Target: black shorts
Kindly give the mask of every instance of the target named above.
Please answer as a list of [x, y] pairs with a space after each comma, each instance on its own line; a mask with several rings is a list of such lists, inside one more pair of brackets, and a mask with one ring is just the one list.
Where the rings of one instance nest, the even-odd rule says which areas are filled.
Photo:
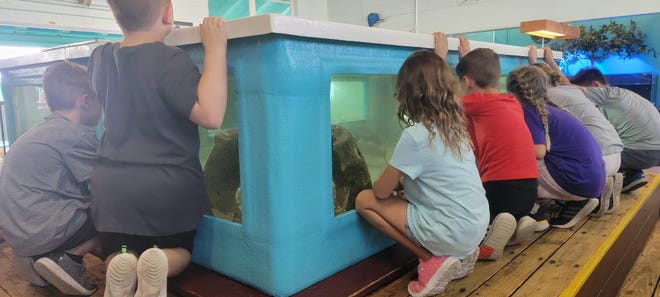
[[53, 250], [43, 254], [34, 256], [32, 257], [36, 259], [52, 254], [65, 252], [80, 246], [88, 241], [93, 239], [97, 234], [93, 223], [88, 213], [87, 219], [83, 225], [66, 241], [61, 245]]
[[162, 249], [173, 248], [183, 248], [192, 253], [194, 240], [196, 232], [195, 230], [192, 231], [184, 232], [166, 236], [144, 236], [119, 233], [103, 232], [98, 232], [101, 243], [102, 253], [101, 257], [105, 260], [111, 254], [121, 251], [122, 246], [126, 246], [127, 250], [131, 251], [139, 255], [146, 250], [155, 246]]
[[489, 204], [491, 220], [498, 214], [502, 212], [507, 212], [513, 215], [517, 220], [529, 214], [537, 198], [538, 182], [534, 177], [530, 179], [504, 180], [483, 182], [483, 184]]

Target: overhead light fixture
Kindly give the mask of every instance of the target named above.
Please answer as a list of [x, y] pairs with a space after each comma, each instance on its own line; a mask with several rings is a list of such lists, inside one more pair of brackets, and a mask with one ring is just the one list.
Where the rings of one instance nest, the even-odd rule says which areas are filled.
[[555, 21], [544, 19], [539, 20], [525, 21], [520, 23], [520, 32], [523, 33], [550, 39], [574, 39], [580, 37], [580, 29], [576, 27], [567, 24], [561, 23]]

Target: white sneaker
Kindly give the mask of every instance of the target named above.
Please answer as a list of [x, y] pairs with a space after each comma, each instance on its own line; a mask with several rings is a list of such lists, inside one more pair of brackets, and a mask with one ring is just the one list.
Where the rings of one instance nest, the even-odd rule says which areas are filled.
[[615, 177], [607, 176], [605, 182], [601, 195], [599, 199], [599, 203], [596, 209], [589, 214], [590, 216], [595, 217], [600, 217], [605, 214], [610, 207], [610, 201], [613, 194], [614, 178]]
[[516, 230], [513, 236], [507, 244], [508, 246], [521, 244], [527, 241], [531, 238], [537, 227], [537, 221], [529, 216], [524, 216], [518, 220]]
[[606, 213], [614, 213], [618, 208], [620, 203], [620, 199], [622, 191], [623, 185], [623, 174], [621, 173], [617, 173], [614, 177], [612, 196], [610, 206]]
[[135, 297], [167, 297], [167, 286], [168, 260], [166, 254], [161, 249], [155, 248], [151, 248], [142, 253], [137, 264], [137, 278], [138, 282]]
[[504, 212], [498, 214], [494, 219], [490, 228], [487, 232], [486, 236], [480, 247], [479, 259], [492, 260], [498, 259], [503, 253], [503, 249], [505, 248], [506, 244], [515, 232], [517, 225], [515, 218], [509, 213]]
[[467, 255], [460, 261], [461, 263], [459, 268], [455, 276], [454, 275], [454, 279], [460, 279], [465, 277], [474, 271], [474, 268], [479, 255], [480, 250], [478, 246], [474, 251]]
[[137, 258], [131, 253], [122, 253], [113, 257], [108, 265], [106, 273], [106, 284], [104, 293], [104, 297], [128, 297], [133, 296], [135, 289], [137, 280], [136, 276]]

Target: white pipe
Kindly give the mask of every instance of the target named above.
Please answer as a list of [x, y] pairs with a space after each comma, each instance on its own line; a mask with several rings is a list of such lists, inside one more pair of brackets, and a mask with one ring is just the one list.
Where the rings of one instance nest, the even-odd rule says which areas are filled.
[[289, 2], [290, 8], [290, 14], [291, 16], [295, 16], [296, 15], [295, 12], [294, 0], [290, 0]]
[[418, 29], [418, 0], [415, 0], [415, 19], [413, 31], [415, 33], [417, 33]]
[[249, 0], [249, 15], [251, 16], [255, 16], [256, 14], [256, 0]]

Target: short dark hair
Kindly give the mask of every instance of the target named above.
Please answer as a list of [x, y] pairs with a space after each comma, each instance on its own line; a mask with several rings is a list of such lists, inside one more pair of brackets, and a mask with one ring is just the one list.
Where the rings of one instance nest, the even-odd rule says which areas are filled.
[[171, 3], [171, 0], [107, 0], [109, 5], [118, 24], [124, 32], [131, 32], [140, 30], [150, 26], [155, 19], [158, 18], [161, 12], [160, 9], [166, 4]]
[[87, 68], [81, 65], [66, 61], [60, 63], [54, 64], [46, 68], [43, 75], [42, 86], [46, 99], [48, 105], [51, 111], [64, 110], [69, 110], [73, 108], [78, 97], [83, 94], [87, 94], [91, 93]]
[[456, 73], [461, 78], [466, 76], [475, 81], [476, 85], [482, 88], [493, 87], [498, 87], [501, 72], [501, 68], [498, 55], [493, 50], [485, 48], [478, 48], [471, 51], [460, 60], [456, 67]]
[[587, 68], [581, 70], [570, 80], [572, 84], [583, 86], [589, 86], [595, 81], [605, 85], [609, 84], [605, 76], [598, 69], [594, 68]]

